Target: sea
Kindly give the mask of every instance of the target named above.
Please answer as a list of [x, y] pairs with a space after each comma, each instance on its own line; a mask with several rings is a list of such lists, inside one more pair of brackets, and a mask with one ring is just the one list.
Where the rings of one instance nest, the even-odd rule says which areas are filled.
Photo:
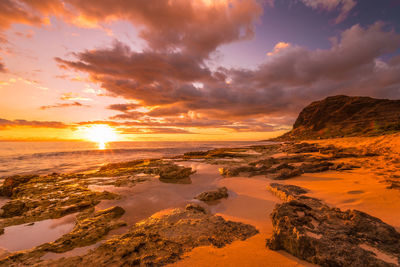
[[150, 142], [117, 142], [107, 143], [105, 149], [100, 149], [98, 143], [86, 142], [0, 142], [0, 179], [12, 175], [39, 174], [82, 172], [94, 170], [108, 163], [128, 161], [138, 159], [169, 157], [179, 155], [191, 151], [206, 151], [214, 148], [235, 147], [240, 147], [265, 143], [267, 142], [247, 141], [221, 141], [171, 142], [152, 141]]

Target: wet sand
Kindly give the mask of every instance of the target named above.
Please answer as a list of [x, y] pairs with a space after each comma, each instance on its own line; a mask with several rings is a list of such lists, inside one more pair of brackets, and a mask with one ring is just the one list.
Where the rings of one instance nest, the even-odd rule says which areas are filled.
[[222, 248], [217, 248], [209, 246], [196, 248], [184, 255], [184, 259], [169, 266], [209, 266], [211, 262], [213, 266], [307, 266], [315, 266], [315, 265], [302, 261], [292, 256], [285, 252], [269, 250], [265, 244], [265, 239], [272, 235], [272, 224], [269, 215], [276, 204], [282, 202], [266, 190], [266, 186], [273, 180], [267, 179], [263, 176], [249, 177], [231, 177], [218, 180], [218, 186], [227, 186], [230, 195], [228, 199], [222, 201], [217, 205], [210, 207], [212, 211], [228, 220], [244, 222], [256, 226], [260, 233], [244, 241], [237, 241]]
[[283, 181], [283, 183], [296, 185], [312, 190], [307, 195], [320, 199], [331, 206], [337, 207], [343, 210], [352, 209], [356, 209], [364, 212], [379, 218], [383, 221], [393, 226], [400, 232], [400, 194], [399, 190], [387, 189], [387, 185], [379, 181], [376, 176], [369, 171], [364, 169], [342, 172], [330, 172], [311, 174], [306, 174], [289, 180]]

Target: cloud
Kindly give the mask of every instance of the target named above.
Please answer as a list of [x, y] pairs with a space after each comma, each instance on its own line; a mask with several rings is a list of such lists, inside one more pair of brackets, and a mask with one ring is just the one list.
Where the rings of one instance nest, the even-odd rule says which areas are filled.
[[140, 95], [145, 102], [152, 105], [169, 103], [174, 102], [177, 97], [182, 97], [182, 100], [199, 97], [198, 89], [191, 84], [192, 81], [199, 81], [212, 79], [210, 70], [195, 58], [179, 53], [162, 53], [149, 51], [145, 52], [133, 52], [128, 46], [116, 41], [111, 48], [86, 51], [75, 55], [80, 61], [70, 61], [59, 58], [55, 59], [63, 68], [69, 68], [90, 73], [92, 81], [101, 82], [104, 88], [114, 95], [121, 95], [127, 98], [135, 98], [136, 95]]
[[120, 133], [125, 134], [196, 134], [190, 131], [178, 128], [164, 128], [158, 127], [160, 128], [149, 127], [145, 127], [147, 128], [119, 128], [120, 132]]
[[290, 43], [282, 42], [280, 42], [275, 45], [273, 50], [272, 51], [267, 53], [268, 56], [272, 56], [279, 53], [280, 52], [289, 47], [290, 47]]
[[[99, 24], [120, 20], [129, 21], [140, 30], [139, 36], [146, 41], [152, 50], [163, 51], [173, 51], [177, 49], [194, 56], [205, 57], [220, 45], [239, 40], [247, 39], [253, 36], [253, 24], [262, 13], [262, 7], [257, 0], [219, 0], [215, 1], [201, 0], [190, 1], [186, 0], [133, 1], [118, 0], [114, 1], [106, 0], [43, 0], [39, 1], [25, 0], [2, 0], [0, 4], [0, 28], [7, 29], [14, 23], [21, 23], [33, 25], [39, 25], [48, 24], [50, 15], [61, 18], [65, 21], [81, 27], [103, 27]], [[213, 27], [204, 27], [212, 21]]]
[[1, 61], [1, 57], [0, 60], [0, 73], [3, 72], [3, 73], [7, 71], [6, 70], [4, 63]]
[[129, 104], [113, 104], [108, 106], [107, 108], [113, 110], [124, 112], [125, 112], [136, 109], [137, 108], [141, 107], [140, 105], [132, 103], [127, 103]]
[[[177, 49], [193, 55], [206, 56], [222, 44], [249, 38], [253, 35], [253, 23], [262, 14], [262, 8], [258, 2], [254, 0], [243, 1], [235, 0], [228, 1], [224, 0], [212, 1], [201, 0], [193, 1], [183, 0], [139, 1], [123, 1], [95, 0], [80, 1], [76, 0], [69, 0], [68, 3], [74, 7], [76, 11], [73, 15], [79, 14], [84, 20], [94, 23], [117, 20], [127, 20], [140, 28], [140, 37], [146, 41], [152, 50], [163, 51], [173, 51]], [[212, 21], [213, 27], [204, 27]]]
[[[148, 107], [151, 111], [143, 112], [123, 106], [117, 106], [122, 113], [112, 118], [122, 120], [134, 120], [144, 124], [157, 125], [149, 122], [153, 117], [164, 118], [164, 126], [188, 127], [188, 125], [203, 127], [211, 124], [215, 127], [238, 129], [266, 129], [281, 117], [287, 122], [295, 118], [301, 109], [312, 101], [334, 94], [365, 95], [387, 98], [398, 98], [400, 85], [400, 61], [397, 57], [390, 60], [381, 59], [400, 49], [400, 35], [392, 31], [385, 31], [383, 23], [376, 23], [366, 28], [356, 25], [344, 31], [332, 41], [331, 49], [310, 50], [306, 48], [283, 43], [277, 46], [280, 50], [255, 69], [228, 69], [222, 68], [212, 71], [200, 62], [180, 53], [165, 53], [146, 51], [140, 53], [132, 51], [121, 43], [117, 42], [110, 48], [86, 51], [75, 54], [76, 60], [56, 59], [64, 67], [88, 73], [91, 80], [99, 83], [101, 87], [114, 95], [137, 101], [139, 105]], [[246, 119], [261, 119], [251, 126]], [[244, 123], [238, 126], [234, 122]], [[204, 86], [193, 86], [200, 83]]]
[[143, 112], [135, 111], [125, 111], [124, 113], [120, 114], [110, 117], [110, 119], [121, 120], [136, 120], [142, 118], [145, 114]]
[[343, 21], [348, 17], [349, 13], [357, 4], [358, 3], [354, 0], [301, 0], [305, 5], [312, 8], [313, 9], [325, 10], [329, 11], [336, 10], [340, 9], [340, 13], [338, 16], [335, 20], [335, 23], [339, 23]]
[[54, 108], [58, 108], [75, 107], [73, 106], [82, 107], [90, 107], [89, 105], [85, 105], [78, 102], [75, 102], [71, 103], [57, 103], [53, 105], [51, 105], [41, 106], [40, 109], [43, 110]]
[[17, 120], [13, 120], [1, 119], [0, 117], [0, 130], [1, 128], [12, 127], [21, 127], [25, 126], [37, 128], [64, 128], [68, 127], [68, 126], [61, 122], [51, 121], [37, 121]]
[[[210, 54], [216, 50], [220, 45], [251, 38], [254, 34], [254, 22], [259, 18], [263, 11], [263, 7], [258, 0], [219, 0], [215, 1], [203, 0], [169, 0], [147, 1], [103, 0], [42, 0], [38, 1], [32, 0], [1, 0], [0, 4], [0, 42], [2, 37], [1, 32], [9, 28], [12, 24], [19, 23], [36, 26], [50, 25], [50, 17], [55, 17], [81, 28], [100, 28], [105, 29], [104, 25], [116, 21], [128, 21], [138, 29], [140, 38], [147, 42], [148, 50], [167, 53], [172, 52], [179, 52], [199, 61], [209, 58]], [[207, 26], [211, 21], [212, 27]]]
[[92, 101], [92, 99], [90, 98], [83, 97], [78, 94], [79, 93], [68, 92], [63, 94], [62, 95], [60, 98], [62, 100], [80, 101]]

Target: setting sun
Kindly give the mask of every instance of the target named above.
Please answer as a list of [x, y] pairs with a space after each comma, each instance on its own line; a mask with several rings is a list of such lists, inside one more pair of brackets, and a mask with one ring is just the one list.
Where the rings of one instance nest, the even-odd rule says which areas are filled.
[[105, 149], [106, 143], [110, 142], [115, 141], [118, 139], [117, 132], [111, 127], [107, 125], [93, 125], [91, 126], [86, 128], [86, 139], [90, 140], [90, 141], [98, 143], [99, 150], [100, 149]]

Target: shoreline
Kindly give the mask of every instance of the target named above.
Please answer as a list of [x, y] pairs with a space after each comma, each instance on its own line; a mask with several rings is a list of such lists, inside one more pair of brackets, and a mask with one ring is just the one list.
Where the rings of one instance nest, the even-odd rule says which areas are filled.
[[[171, 236], [163, 236], [169, 220], [183, 215], [189, 223], [205, 218], [216, 220], [213, 229], [222, 229], [238, 223], [242, 232], [225, 233], [223, 239], [207, 244], [204, 238], [208, 235], [213, 236], [213, 232], [205, 231], [201, 238], [183, 242], [182, 237], [188, 235], [193, 237], [194, 233], [185, 228], [177, 238], [183, 254], [175, 255], [171, 251], [164, 255], [163, 262], [149, 261], [146, 263], [200, 266], [212, 261], [222, 266], [225, 262], [237, 266], [252, 257], [247, 263], [253, 265], [267, 259], [285, 266], [312, 266], [311, 264], [282, 252], [268, 249], [262, 241], [274, 235], [276, 228], [268, 213], [275, 213], [285, 203], [267, 190], [268, 186], [274, 183], [299, 186], [309, 191], [306, 195], [318, 199], [329, 206], [343, 209], [358, 209], [377, 217], [399, 230], [400, 222], [395, 215], [400, 208], [400, 196], [396, 178], [400, 173], [400, 164], [386, 162], [396, 162], [400, 159], [396, 144], [400, 139], [399, 134], [378, 138], [321, 140], [270, 144], [235, 148], [220, 148], [207, 151], [194, 151], [170, 158], [131, 161], [126, 163], [114, 163], [106, 165], [91, 173], [79, 174], [58, 174], [7, 179], [1, 189], [11, 198], [2, 208], [0, 224], [7, 236], [7, 227], [14, 225], [26, 225], [45, 220], [55, 220], [70, 214], [76, 214], [76, 222], [72, 231], [59, 236], [54, 236], [53, 241], [22, 251], [0, 256], [0, 266], [34, 265], [41, 266], [62, 264], [75, 266], [95, 257], [100, 251], [105, 252], [116, 247], [124, 236], [133, 242], [138, 242], [130, 233], [141, 231], [142, 235], [151, 234], [135, 224], [141, 221], [156, 228], [165, 245], [158, 246], [154, 243], [150, 254], [156, 257], [166, 249]], [[227, 187], [229, 196], [212, 203], [207, 203], [195, 199], [196, 195], [222, 187]], [[397, 251], [389, 251], [389, 259], [376, 252], [371, 258], [382, 264], [392, 264]], [[130, 256], [130, 260], [144, 260], [144, 252], [136, 251]], [[46, 257], [49, 252], [70, 257], [53, 259]], [[166, 210], [154, 225], [152, 214]], [[87, 247], [75, 255], [67, 252]], [[106, 259], [101, 257], [96, 260], [100, 267]], [[128, 259], [116, 256], [116, 261], [122, 263]], [[65, 246], [65, 240], [79, 240]], [[107, 240], [114, 240], [114, 246], [108, 246]], [[297, 254], [299, 258], [305, 257], [309, 262], [314, 260]], [[254, 226], [260, 233], [251, 232]], [[87, 225], [86, 231], [82, 229], [82, 225]]]

